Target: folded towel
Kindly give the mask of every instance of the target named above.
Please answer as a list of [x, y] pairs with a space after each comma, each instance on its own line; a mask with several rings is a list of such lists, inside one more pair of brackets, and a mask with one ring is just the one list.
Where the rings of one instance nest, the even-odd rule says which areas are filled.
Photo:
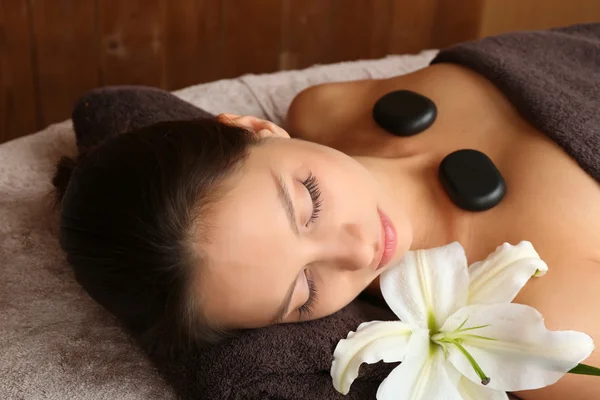
[[72, 120], [78, 149], [82, 151], [114, 136], [160, 122], [167, 121], [212, 117], [213, 115], [185, 101], [181, 100], [169, 92], [156, 88], [140, 86], [115, 86], [92, 90], [79, 99], [72, 113]]
[[365, 365], [361, 369], [359, 378], [355, 381], [349, 394], [344, 396], [334, 390], [330, 373], [333, 352], [337, 343], [362, 322], [374, 319], [386, 320], [395, 319], [393, 313], [361, 301], [355, 301], [336, 314], [323, 319], [300, 324], [284, 324], [251, 331], [222, 345], [200, 352], [182, 354], [176, 358], [165, 360], [155, 359], [156, 363], [169, 381], [183, 398], [209, 400], [240, 400], [245, 399], [276, 400], [374, 399], [378, 386], [398, 363]]
[[467, 67], [479, 73], [495, 84], [529, 122], [556, 142], [594, 178], [600, 182], [600, 94], [600, 23], [592, 23], [549, 30], [511, 33], [460, 44], [440, 51], [432, 63], [453, 63]]

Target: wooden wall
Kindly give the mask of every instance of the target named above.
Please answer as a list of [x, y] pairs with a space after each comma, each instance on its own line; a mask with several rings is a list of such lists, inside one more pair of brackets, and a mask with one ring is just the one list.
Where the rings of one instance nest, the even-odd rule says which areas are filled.
[[74, 101], [87, 90], [103, 85], [142, 84], [171, 89], [238, 75], [307, 67], [316, 63], [328, 63], [365, 58], [378, 58], [390, 53], [410, 53], [429, 48], [435, 48], [470, 39], [518, 29], [536, 29], [582, 22], [600, 21], [600, 0], [114, 0], [0, 0], [0, 142], [31, 133], [51, 123], [68, 118]]

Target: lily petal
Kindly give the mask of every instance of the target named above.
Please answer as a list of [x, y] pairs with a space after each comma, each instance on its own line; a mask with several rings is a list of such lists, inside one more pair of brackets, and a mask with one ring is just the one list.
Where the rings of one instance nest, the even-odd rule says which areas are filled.
[[495, 390], [487, 387], [480, 384], [477, 384], [468, 379], [463, 376], [460, 380], [458, 386], [458, 390], [463, 399], [464, 400], [479, 400], [483, 399], [488, 400], [510, 400], [506, 392], [502, 391]]
[[457, 373], [450, 375], [446, 366], [453, 367], [446, 362], [442, 349], [430, 342], [428, 330], [420, 329], [413, 331], [409, 343], [409, 350], [403, 362], [391, 372], [378, 388], [377, 400], [395, 400], [399, 399], [414, 400], [442, 399], [447, 400], [463, 400], [455, 387], [461, 375]]
[[[509, 304], [471, 305], [462, 308], [448, 319], [442, 328], [443, 332], [450, 332], [460, 327], [463, 332], [460, 342], [491, 380], [486, 387], [506, 391], [514, 391], [536, 389], [553, 384], [579, 363], [588, 357], [594, 349], [593, 339], [584, 333], [573, 331], [551, 331], [545, 328], [542, 315], [533, 308], [522, 304], [510, 303]], [[453, 345], [448, 345], [448, 360], [464, 375], [476, 383], [481, 381], [464, 355]], [[463, 331], [473, 327], [481, 328]]]
[[387, 303], [399, 319], [412, 325], [436, 331], [446, 319], [450, 315], [465, 304], [467, 300], [469, 280], [467, 268], [467, 259], [463, 248], [457, 241], [444, 246], [426, 250], [409, 251], [401, 262], [384, 272], [381, 276], [380, 284], [382, 293]]
[[469, 268], [470, 283], [468, 304], [476, 304], [510, 303], [522, 288], [532, 276], [544, 276], [548, 269], [546, 263], [542, 261], [530, 242], [523, 241], [514, 246], [505, 243], [500, 246], [484, 260], [473, 264]]
[[408, 343], [411, 336], [411, 330], [408, 324], [398, 321], [374, 321], [361, 324], [355, 332], [350, 332], [347, 338], [339, 341], [334, 352], [334, 359], [332, 363], [331, 372], [335, 389], [342, 394], [348, 394], [351, 385], [358, 375], [359, 369], [362, 363], [393, 362], [402, 361], [408, 348]]

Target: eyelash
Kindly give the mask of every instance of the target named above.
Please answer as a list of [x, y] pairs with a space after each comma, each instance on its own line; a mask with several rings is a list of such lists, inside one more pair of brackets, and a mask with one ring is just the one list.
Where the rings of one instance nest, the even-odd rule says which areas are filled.
[[322, 200], [321, 193], [318, 182], [315, 176], [311, 172], [308, 178], [301, 183], [305, 186], [309, 193], [313, 204], [313, 212], [306, 225], [307, 227], [310, 223], [314, 223], [318, 217], [320, 213], [322, 204]]
[[305, 304], [298, 308], [299, 316], [301, 320], [303, 317], [308, 318], [312, 315], [313, 309], [316, 302], [318, 293], [316, 287], [315, 282], [311, 275], [305, 271], [305, 273], [309, 289], [309, 295], [308, 299]]
[[[317, 179], [311, 172], [306, 180], [305, 179], [302, 183], [306, 188], [310, 195], [313, 205], [313, 210], [311, 216], [306, 224], [307, 227], [310, 223], [314, 223], [319, 216], [322, 205], [322, 200], [321, 193]], [[300, 319], [308, 318], [312, 315], [314, 306], [316, 302], [318, 293], [315, 282], [312, 276], [305, 269], [305, 273], [309, 290], [309, 296], [307, 301], [298, 310]]]

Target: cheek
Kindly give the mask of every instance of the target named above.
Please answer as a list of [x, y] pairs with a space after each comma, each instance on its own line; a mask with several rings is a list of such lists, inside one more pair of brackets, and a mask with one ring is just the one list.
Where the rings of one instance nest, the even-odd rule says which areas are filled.
[[348, 186], [348, 190], [359, 193], [372, 193], [376, 183], [372, 175], [364, 166], [354, 159], [345, 155], [336, 158], [332, 169], [338, 177], [340, 182]]
[[354, 300], [366, 287], [368, 283], [363, 282], [359, 277], [345, 276], [347, 277], [339, 277], [331, 276], [328, 281], [319, 286], [319, 302], [315, 317], [324, 317], [332, 314], [342, 309]]
[[364, 169], [351, 164], [347, 164], [345, 169], [343, 164], [330, 171], [331, 175], [327, 178], [331, 186], [332, 194], [338, 207], [348, 208], [353, 212], [358, 212], [357, 208], [364, 210], [375, 209], [377, 202], [377, 188], [376, 183], [370, 174]]

